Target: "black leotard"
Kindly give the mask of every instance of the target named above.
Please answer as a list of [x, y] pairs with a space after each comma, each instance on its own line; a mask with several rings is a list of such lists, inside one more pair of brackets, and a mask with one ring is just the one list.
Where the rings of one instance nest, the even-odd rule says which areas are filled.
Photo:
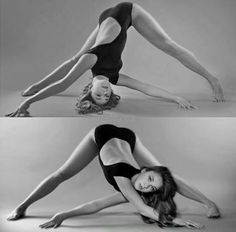
[[[135, 140], [136, 140], [134, 132], [129, 129], [125, 128], [117, 127], [113, 125], [109, 124], [99, 125], [95, 130], [95, 141], [100, 151], [104, 144], [113, 138], [117, 138], [128, 142], [130, 146], [131, 151], [133, 152], [135, 144]], [[127, 163], [123, 162], [115, 163], [117, 164], [108, 165], [104, 165], [101, 159], [101, 158], [99, 154], [99, 161], [104, 173], [105, 177], [110, 184], [118, 191], [120, 191], [120, 190], [114, 178], [114, 176], [120, 176], [125, 177], [130, 179], [136, 174], [140, 172], [141, 171], [137, 169]]]
[[121, 31], [119, 35], [110, 43], [104, 44], [99, 45], [87, 51], [86, 53], [91, 53], [97, 55], [97, 61], [95, 65], [91, 68], [93, 77], [99, 75], [103, 75], [109, 78], [109, 80], [112, 84], [116, 84], [118, 80], [119, 76], [119, 72], [122, 66], [121, 54], [122, 54], [127, 38], [127, 29], [131, 26], [132, 22], [131, 11], [132, 13], [132, 3], [126, 2], [118, 4], [114, 7], [107, 9], [103, 11], [99, 18], [99, 26], [106, 18], [110, 17], [114, 18], [121, 26]]

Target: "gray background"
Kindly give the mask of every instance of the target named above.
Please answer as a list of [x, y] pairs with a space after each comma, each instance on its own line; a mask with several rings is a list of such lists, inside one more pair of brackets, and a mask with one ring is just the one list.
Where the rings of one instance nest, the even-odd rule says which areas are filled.
[[[176, 108], [172, 110], [174, 106], [141, 99], [142, 104], [150, 105], [145, 109], [146, 115], [163, 116], [181, 115], [188, 116], [229, 116], [236, 115], [235, 105], [236, 67], [235, 63], [236, 55], [236, 47], [235, 43], [236, 33], [235, 27], [236, 17], [235, 13], [236, 7], [236, 0], [152, 0], [132, 1], [139, 3], [155, 17], [174, 40], [193, 51], [202, 63], [214, 74], [218, 76], [224, 88], [228, 102], [224, 104], [218, 104], [217, 109], [211, 101], [211, 92], [206, 81], [184, 67], [177, 61], [156, 49], [141, 37], [133, 28], [129, 30], [128, 42], [123, 55], [124, 66], [121, 72], [143, 81], [159, 86], [193, 100], [196, 105], [200, 106], [200, 111], [192, 113], [179, 112]], [[39, 80], [67, 59], [71, 57], [79, 50], [90, 33], [96, 27], [99, 15], [104, 9], [122, 1], [112, 0], [39, 0], [0, 0], [1, 6], [1, 60], [0, 64], [1, 84], [1, 89], [0, 113], [3, 114], [14, 109], [22, 100], [19, 91], [24, 89], [34, 82]], [[69, 100], [63, 97], [43, 101], [45, 104], [39, 105], [41, 110], [37, 111], [37, 107], [31, 111], [39, 116], [75, 116], [71, 106], [74, 98], [85, 83], [92, 74], [88, 72], [65, 93]], [[136, 99], [140, 97], [133, 91], [119, 88], [119, 91], [128, 103], [120, 107], [119, 112], [131, 114], [142, 114], [142, 110], [129, 111], [129, 107], [134, 109], [139, 107]], [[71, 108], [65, 108], [69, 103]], [[64, 112], [59, 110], [65, 107]], [[158, 111], [153, 110], [158, 107]]]
[[[4, 231], [36, 231], [38, 225], [44, 222], [58, 211], [69, 209], [87, 201], [113, 193], [113, 189], [105, 180], [97, 159], [90, 163], [88, 167], [79, 174], [60, 186], [54, 193], [35, 204], [29, 210], [29, 218], [15, 222], [5, 222], [6, 215], [44, 178], [59, 167], [60, 167], [86, 133], [93, 127], [103, 123], [100, 119], [95, 120], [87, 119], [66, 119], [60, 118], [42, 119], [17, 119], [13, 120], [1, 118], [0, 123], [1, 130], [0, 135], [0, 181], [1, 189], [0, 194], [2, 225]], [[202, 118], [196, 119], [174, 118], [145, 119], [133, 117], [117, 118], [105, 121], [121, 126], [127, 126], [136, 132], [150, 151], [159, 159], [161, 163], [168, 166], [174, 172], [184, 178], [199, 189], [218, 204], [223, 214], [223, 219], [215, 220], [210, 220], [205, 217], [205, 209], [200, 205], [179, 196], [176, 198], [180, 211], [184, 217], [194, 220], [206, 225], [206, 231], [234, 231], [235, 227], [236, 199], [235, 178], [236, 160], [235, 155], [236, 119], [230, 118]], [[76, 229], [90, 231], [108, 231], [112, 229], [130, 231], [152, 231], [155, 227], [143, 224], [139, 218], [134, 208], [129, 205], [122, 205], [105, 210], [98, 214], [81, 218], [70, 219], [64, 223], [65, 228], [61, 227], [61, 231], [72, 231]]]

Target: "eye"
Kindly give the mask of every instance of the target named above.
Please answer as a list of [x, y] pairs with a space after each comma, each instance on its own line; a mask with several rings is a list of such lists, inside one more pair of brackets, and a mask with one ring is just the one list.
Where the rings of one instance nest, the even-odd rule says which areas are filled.
[[101, 95], [99, 94], [95, 95], [98, 97], [101, 97]]
[[149, 175], [148, 179], [151, 183], [152, 180], [152, 177], [150, 176]]
[[152, 191], [156, 191], [156, 188], [152, 186]]

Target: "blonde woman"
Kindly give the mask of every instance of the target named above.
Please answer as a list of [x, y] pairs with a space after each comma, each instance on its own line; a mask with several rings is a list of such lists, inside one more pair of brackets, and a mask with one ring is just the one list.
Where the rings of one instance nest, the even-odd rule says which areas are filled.
[[218, 79], [211, 74], [199, 63], [194, 54], [175, 42], [164, 30], [154, 18], [154, 17], [136, 3], [124, 2], [106, 10], [99, 16], [99, 23], [87, 40], [79, 52], [73, 57], [65, 62], [50, 74], [40, 81], [32, 85], [21, 94], [24, 96], [31, 96], [20, 105], [16, 111], [8, 115], [13, 117], [24, 116], [29, 116], [28, 110], [31, 104], [38, 101], [59, 93], [65, 90], [87, 71], [91, 69], [93, 76], [93, 81], [84, 91], [80, 97], [77, 106], [78, 113], [82, 113], [97, 112], [114, 107], [118, 104], [120, 97], [115, 94], [112, 89], [112, 85], [122, 86], [139, 91], [149, 96], [166, 99], [177, 104], [182, 108], [187, 110], [196, 109], [191, 103], [183, 98], [151, 84], [146, 83], [146, 80], [140, 81], [123, 74], [119, 72], [122, 66], [121, 55], [125, 46], [127, 37], [127, 30], [131, 26], [147, 40], [157, 48], [180, 61], [184, 65], [191, 70], [197, 73], [208, 81], [213, 92], [214, 98], [217, 102], [223, 102], [224, 98], [222, 89]]

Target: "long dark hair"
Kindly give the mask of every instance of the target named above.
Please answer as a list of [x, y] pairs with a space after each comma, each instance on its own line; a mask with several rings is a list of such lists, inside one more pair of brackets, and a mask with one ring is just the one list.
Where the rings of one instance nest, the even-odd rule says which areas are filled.
[[173, 178], [171, 173], [167, 167], [163, 166], [155, 166], [151, 167], [145, 167], [141, 169], [147, 171], [152, 171], [156, 172], [161, 175], [163, 182], [163, 184], [161, 188], [154, 192], [145, 193], [143, 192], [139, 192], [140, 195], [145, 204], [153, 208], [155, 214], [156, 210], [157, 211], [159, 215], [159, 221], [156, 221], [152, 219], [142, 215], [141, 216], [144, 222], [148, 224], [157, 223], [159, 227], [173, 226], [172, 220], [176, 217], [177, 213], [177, 208], [175, 203], [173, 199], [177, 190], [177, 186]]
[[77, 100], [78, 101], [76, 104], [76, 112], [77, 110], [78, 114], [82, 114], [95, 113], [102, 114], [104, 110], [109, 110], [117, 106], [119, 102], [120, 98], [121, 97], [117, 95], [112, 91], [109, 99], [107, 103], [103, 105], [98, 105], [93, 99], [91, 95], [91, 91], [90, 90], [92, 86], [92, 83], [90, 83], [84, 87], [83, 91], [79, 96]]

